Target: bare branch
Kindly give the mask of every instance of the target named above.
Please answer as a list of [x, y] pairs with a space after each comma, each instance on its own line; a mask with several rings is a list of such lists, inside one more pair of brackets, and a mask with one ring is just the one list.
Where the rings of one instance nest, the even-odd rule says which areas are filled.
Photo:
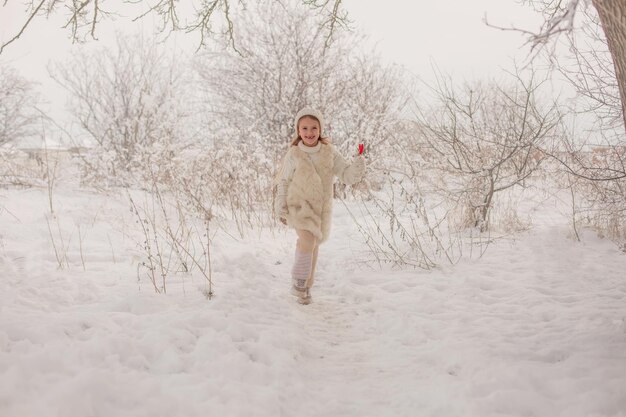
[[[20, 38], [33, 19], [38, 13], [41, 8], [47, 0], [41, 0], [41, 1], [31, 14], [16, 36], [15, 36], [5, 43], [0, 46], [0, 55], [6, 47], [15, 41]], [[5, 0], [5, 6], [7, 1]]]
[[[343, 11], [341, 7], [342, 0], [333, 0], [332, 10], [328, 14], [328, 18], [321, 24], [328, 29], [328, 32], [325, 39], [325, 48], [328, 48], [332, 42], [333, 36], [336, 31], [338, 26], [347, 27], [349, 23], [347, 12]], [[327, 9], [331, 0], [303, 0], [304, 4], [316, 9], [323, 11]]]
[[96, 23], [98, 18], [99, 4], [99, 0], [95, 0], [91, 30], [91, 35], [93, 39], [97, 40], [96, 35], [95, 37]]
[[441, 172], [436, 181], [443, 183], [442, 187], [449, 195], [467, 207], [467, 226], [480, 226], [481, 230], [488, 230], [488, 216], [496, 194], [515, 186], [521, 186], [539, 167], [543, 158], [537, 151], [541, 145], [557, 132], [560, 121], [555, 105], [545, 108], [536, 103], [536, 92], [543, 82], [536, 83], [532, 70], [527, 80], [523, 79], [518, 71], [513, 74], [515, 84], [504, 86], [492, 82], [488, 84], [476, 83], [459, 88], [454, 87], [450, 78], [437, 73], [437, 86], [432, 88], [435, 104], [431, 104], [429, 115], [418, 114], [417, 122], [420, 135], [436, 153], [428, 159], [428, 170]]
[[161, 0], [153, 6], [149, 7], [145, 12], [132, 19], [133, 22], [140, 20], [150, 14], [154, 13], [162, 17], [162, 25], [159, 29], [159, 32], [164, 32], [169, 24], [171, 27], [171, 31], [180, 30], [178, 14], [177, 15], [175, 0]]

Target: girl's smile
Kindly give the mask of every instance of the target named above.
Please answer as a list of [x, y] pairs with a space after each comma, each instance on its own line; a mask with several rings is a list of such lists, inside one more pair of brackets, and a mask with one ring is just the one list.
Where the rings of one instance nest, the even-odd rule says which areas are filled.
[[311, 117], [306, 116], [301, 118], [298, 124], [298, 133], [300, 137], [305, 145], [311, 147], [316, 146], [319, 139], [320, 133], [320, 129], [319, 122]]

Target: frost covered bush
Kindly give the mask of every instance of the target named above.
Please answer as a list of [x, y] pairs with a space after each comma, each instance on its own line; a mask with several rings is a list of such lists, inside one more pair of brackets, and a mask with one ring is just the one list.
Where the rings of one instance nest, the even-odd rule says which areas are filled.
[[613, 240], [617, 241], [622, 249], [626, 251], [626, 143], [621, 146], [605, 149], [597, 158], [601, 159], [598, 165], [609, 170], [613, 175], [604, 181], [585, 181], [582, 190], [582, 195], [587, 205], [586, 209], [590, 214], [590, 223], [603, 234]]
[[[266, 166], [270, 162], [276, 166], [294, 135], [294, 116], [304, 105], [313, 105], [325, 115], [324, 135], [329, 136], [340, 152], [350, 158], [356, 153], [358, 143], [365, 143], [367, 156], [376, 162], [390, 148], [383, 146], [400, 120], [409, 97], [399, 68], [382, 64], [374, 52], [366, 53], [357, 52], [354, 46], [359, 40], [358, 35], [337, 32], [327, 44], [325, 28], [321, 25], [323, 17], [311, 13], [310, 9], [297, 1], [262, 1], [257, 4], [249, 4], [250, 10], [241, 16], [234, 16], [237, 36], [237, 52], [226, 46], [199, 55], [195, 67], [201, 82], [200, 86], [205, 96], [206, 130], [212, 132], [217, 139], [214, 149], [232, 145], [241, 147], [246, 162], [259, 163], [255, 168], [260, 176], [269, 175], [268, 179], [274, 175]], [[340, 186], [338, 192], [344, 193]]]
[[538, 102], [537, 91], [542, 83], [534, 81], [534, 73], [525, 81], [518, 73], [512, 83], [477, 83], [456, 87], [448, 80], [442, 78], [434, 89], [434, 104], [429, 108], [424, 106], [418, 115], [415, 130], [420, 141], [424, 141], [431, 150], [425, 162], [426, 168], [435, 174], [432, 186], [448, 196], [448, 200], [463, 215], [458, 218], [458, 228], [479, 227], [481, 231], [489, 230], [491, 210], [498, 195], [508, 189], [521, 186], [538, 170], [545, 157], [541, 147], [552, 142], [559, 136], [560, 117], [555, 105], [543, 106]]
[[513, 83], [475, 83], [457, 87], [450, 80], [441, 78], [431, 89], [433, 96], [430, 101], [416, 104], [414, 118], [396, 125], [386, 146], [388, 153], [373, 164], [373, 172], [382, 174], [380, 186], [370, 190], [361, 215], [367, 219], [360, 229], [380, 261], [430, 268], [442, 262], [454, 262], [477, 247], [480, 254], [493, 238], [492, 232], [513, 233], [528, 227], [530, 220], [520, 218], [516, 210], [515, 190], [528, 186], [532, 175], [539, 170], [545, 158], [544, 149], [549, 148], [558, 136], [560, 117], [554, 106], [544, 107], [537, 102], [537, 90], [541, 83], [535, 83], [532, 74], [527, 81], [516, 75]]
[[[349, 76], [346, 71], [350, 50], [346, 42], [335, 40], [326, 48], [323, 28], [318, 27], [319, 17], [311, 14], [309, 9], [293, 1], [282, 2], [262, 1], [257, 5], [249, 5], [256, 11], [238, 16], [235, 20], [238, 35], [237, 52], [224, 45], [223, 49], [216, 47], [211, 51], [201, 54], [196, 62], [196, 69], [202, 81], [200, 86], [206, 95], [207, 125], [224, 140], [234, 141], [261, 151], [279, 153], [290, 140], [294, 134], [293, 117], [304, 105], [314, 105], [329, 117], [342, 103], [341, 95], [346, 87]], [[330, 127], [326, 124], [326, 135]]]
[[0, 63], [0, 146], [12, 142], [14, 145], [22, 139], [30, 137], [37, 133], [36, 126], [40, 119], [39, 115], [36, 109], [39, 99], [34, 84], [23, 77], [16, 70], [4, 63]]
[[566, 153], [553, 155], [565, 170], [563, 185], [570, 190], [573, 202], [573, 225], [578, 226], [591, 226], [601, 235], [614, 240], [626, 251], [626, 145], [623, 94], [620, 100], [620, 85], [624, 80], [624, 72], [617, 74], [613, 56], [597, 9], [587, 6], [582, 11], [579, 27], [567, 36], [569, 55], [564, 59], [556, 60], [557, 68], [577, 92], [576, 113], [584, 115], [583, 123], [561, 144]]
[[189, 106], [193, 99], [182, 65], [153, 42], [145, 41], [140, 37], [119, 37], [116, 48], [91, 51], [83, 49], [68, 64], [56, 64], [51, 72], [53, 76], [70, 94], [70, 110], [81, 130], [81, 139], [91, 150], [84, 155], [83, 179], [85, 183], [109, 186], [125, 184], [139, 184], [154, 175], [165, 178], [171, 158], [188, 145], [193, 132], [192, 113]]
[[37, 168], [36, 162], [30, 160], [27, 154], [17, 149], [12, 144], [6, 144], [0, 147], [0, 186], [7, 186], [11, 185], [20, 186], [30, 186], [38, 177], [36, 168]]
[[33, 83], [23, 77], [13, 68], [7, 64], [0, 62], [0, 185], [12, 185], [27, 186], [42, 182], [39, 163], [18, 148], [26, 140], [33, 139], [39, 132], [39, 124], [42, 118], [37, 110], [39, 98]]
[[45, 187], [56, 181], [58, 176], [73, 176], [74, 165], [70, 153], [62, 150], [45, 148], [24, 150], [17, 147], [11, 144], [6, 144], [0, 147], [0, 186]]
[[165, 294], [173, 278], [180, 277], [184, 288], [186, 278], [194, 279], [199, 276], [204, 284], [204, 293], [210, 299], [213, 294], [212, 285], [211, 252], [213, 232], [211, 228], [213, 219], [209, 212], [199, 216], [192, 206], [185, 205], [179, 194], [162, 189], [158, 183], [154, 182], [149, 190], [127, 190], [128, 201], [137, 226], [138, 241], [137, 246], [141, 254], [137, 268], [139, 283], [147, 278], [155, 292]]
[[263, 152], [248, 152], [235, 144], [217, 143], [201, 149], [192, 157], [185, 158], [185, 163], [178, 166], [172, 177], [171, 188], [184, 196], [189, 206], [194, 207], [199, 212], [209, 212], [223, 222], [232, 221], [239, 234], [243, 235], [246, 229], [273, 224], [272, 211], [272, 180], [277, 161], [266, 158]]
[[595, 146], [591, 148], [572, 150], [560, 161], [564, 164], [565, 170], [562, 182], [566, 188], [570, 190], [572, 200], [573, 220], [575, 231], [577, 226], [588, 226], [597, 231], [600, 236], [609, 238], [617, 243], [624, 251], [626, 248], [626, 145], [621, 144], [618, 139], [618, 145]]
[[[170, 280], [175, 277], [200, 276], [206, 284], [205, 292], [208, 298], [213, 295], [212, 288], [210, 251], [213, 244], [213, 235], [219, 228], [227, 234], [244, 237], [249, 230], [273, 224], [271, 213], [271, 181], [275, 162], [261, 159], [262, 154], [246, 153], [238, 146], [223, 144], [219, 146], [191, 147], [171, 160], [166, 180], [153, 171], [152, 181], [143, 182], [144, 190], [127, 190], [141, 240], [138, 244], [141, 254], [138, 273], [141, 280], [147, 278], [156, 292], [166, 293]], [[147, 165], [156, 169], [155, 165]]]
[[395, 172], [388, 175], [382, 189], [377, 192], [368, 187], [361, 197], [360, 204], [353, 209], [348, 208], [360, 232], [363, 236], [373, 256], [372, 262], [380, 266], [387, 264], [400, 267], [407, 265], [424, 269], [431, 269], [443, 262], [456, 262], [461, 254], [458, 238], [450, 232], [445, 208], [437, 198], [421, 189], [419, 178]]

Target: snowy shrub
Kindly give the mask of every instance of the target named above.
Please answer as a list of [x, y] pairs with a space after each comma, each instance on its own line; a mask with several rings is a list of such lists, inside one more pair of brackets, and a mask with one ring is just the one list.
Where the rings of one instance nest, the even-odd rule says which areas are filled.
[[6, 144], [0, 147], [0, 185], [5, 187], [10, 185], [19, 186], [29, 186], [33, 185], [33, 179], [37, 178], [36, 171], [36, 162], [31, 160], [27, 154], [17, 149], [12, 144]]
[[23, 150], [16, 147], [11, 144], [6, 144], [0, 147], [0, 186], [39, 187], [47, 187], [53, 185], [61, 174], [61, 165], [64, 171], [68, 171], [72, 168], [69, 162], [70, 156], [68, 152], [56, 149], [50, 150], [44, 148]]
[[[318, 108], [330, 119], [340, 104], [349, 76], [346, 71], [350, 55], [349, 44], [341, 40], [334, 40], [326, 48], [323, 28], [318, 27], [320, 17], [310, 14], [310, 10], [292, 1], [284, 2], [263, 1], [258, 5], [253, 5], [255, 13], [247, 13], [236, 18], [238, 37], [237, 48], [240, 53], [233, 51], [224, 44], [224, 50], [215, 49], [200, 55], [196, 63], [196, 69], [202, 81], [201, 86], [206, 94], [207, 126], [224, 140], [233, 141], [256, 150], [275, 154], [281, 153], [294, 134], [293, 117], [304, 105], [312, 105]], [[325, 133], [329, 134], [330, 126], [325, 124]]]
[[582, 123], [578, 123], [562, 145], [563, 152], [553, 156], [565, 170], [562, 183], [570, 190], [573, 204], [573, 224], [579, 226], [591, 226], [601, 235], [614, 240], [626, 251], [626, 144], [623, 101], [620, 97], [620, 82], [604, 29], [595, 7], [584, 7], [578, 28], [567, 36], [569, 56], [555, 61], [560, 72], [577, 92], [574, 122], [582, 117]]
[[[324, 132], [348, 159], [357, 153], [357, 143], [365, 143], [366, 156], [375, 162], [386, 154], [385, 142], [389, 141], [409, 97], [399, 68], [382, 64], [375, 53], [359, 53], [353, 46], [359, 40], [358, 35], [337, 32], [327, 45], [325, 28], [320, 23], [324, 16], [312, 15], [309, 8], [296, 1], [279, 2], [263, 1], [249, 5], [255, 13], [248, 12], [233, 19], [237, 27], [237, 53], [227, 46], [200, 55], [195, 64], [205, 98], [206, 130], [212, 132], [217, 139], [211, 148], [217, 150], [231, 146], [238, 146], [243, 157], [239, 169], [248, 169], [257, 175], [267, 177], [240, 182], [242, 187], [253, 186], [253, 190], [242, 192], [249, 196], [254, 194], [262, 199], [257, 201], [270, 209], [271, 189], [259, 194], [258, 182], [267, 183], [275, 174], [275, 170], [294, 135], [294, 116], [304, 105], [313, 105], [325, 115]], [[343, 186], [337, 186], [337, 194], [347, 195]], [[245, 179], [245, 173], [230, 173], [237, 178]], [[375, 183], [372, 174], [372, 186], [380, 186], [382, 179]], [[229, 185], [235, 180], [229, 177]]]
[[449, 204], [460, 205], [459, 229], [478, 226], [482, 232], [490, 228], [490, 212], [498, 194], [510, 188], [522, 185], [540, 166], [545, 157], [541, 148], [546, 142], [552, 143], [559, 133], [560, 118], [555, 105], [546, 108], [537, 102], [537, 91], [541, 84], [536, 82], [532, 73], [526, 82], [519, 74], [514, 77], [514, 83], [509, 85], [494, 82], [467, 84], [460, 88], [453, 86], [449, 80], [440, 79], [438, 85], [433, 88], [434, 102], [430, 107], [425, 106], [420, 109], [415, 128], [417, 139], [427, 144], [431, 151], [425, 161], [425, 168], [436, 174], [432, 186], [448, 196]]
[[570, 190], [572, 199], [574, 225], [589, 226], [596, 230], [600, 236], [609, 238], [617, 243], [624, 251], [626, 248], [626, 145], [613, 145], [612, 146], [594, 147], [589, 150], [579, 150], [572, 152], [561, 160], [564, 164], [567, 170], [564, 176], [568, 181], [567, 186]]
[[167, 293], [168, 282], [175, 277], [200, 275], [206, 284], [205, 292], [209, 298], [213, 295], [212, 287], [210, 251], [213, 233], [220, 229], [231, 235], [236, 232], [243, 238], [247, 230], [273, 224], [270, 208], [263, 206], [271, 203], [267, 196], [271, 194], [271, 175], [274, 165], [273, 161], [265, 161], [258, 159], [263, 154], [245, 153], [237, 146], [225, 144], [219, 147], [209, 146], [201, 148], [193, 147], [171, 159], [166, 178], [161, 175], [158, 166], [149, 163], [151, 180], [143, 182], [141, 190], [131, 189], [127, 191], [137, 225], [136, 232], [143, 236], [138, 245], [141, 255], [138, 272], [141, 280], [147, 278], [156, 292]]
[[193, 97], [190, 92], [190, 86], [185, 77], [180, 57], [170, 56], [153, 42], [146, 42], [140, 37], [119, 37], [116, 48], [91, 51], [81, 49], [69, 63], [54, 65], [52, 72], [53, 77], [70, 93], [70, 110], [82, 130], [84, 142], [89, 145], [90, 151], [84, 155], [83, 183], [109, 186], [125, 184], [137, 184], [147, 180], [149, 176], [167, 177], [170, 159], [187, 146], [192, 136], [193, 126], [190, 107]]
[[172, 173], [172, 180], [169, 184], [171, 190], [184, 197], [188, 207], [194, 207], [198, 214], [209, 211], [222, 223], [232, 221], [240, 236], [244, 235], [246, 229], [265, 226], [273, 224], [272, 211], [272, 179], [276, 161], [267, 159], [263, 152], [247, 152], [236, 144], [220, 142], [201, 149], [198, 153], [183, 159], [186, 163], [177, 165], [177, 169]]
[[181, 276], [184, 285], [185, 276], [193, 277], [199, 274], [205, 286], [204, 291], [208, 298], [212, 297], [211, 241], [212, 237], [211, 225], [213, 220], [210, 213], [205, 213], [204, 217], [198, 217], [196, 211], [191, 211], [177, 195], [160, 188], [159, 182], [153, 182], [151, 190], [127, 190], [128, 198], [141, 241], [136, 243], [141, 254], [137, 270], [139, 282], [146, 277], [156, 293], [166, 293], [172, 277]]
[[[411, 124], [398, 124], [390, 141], [386, 144], [388, 156], [377, 160], [369, 166], [365, 182], [365, 192], [359, 193], [361, 203], [353, 214], [355, 222], [366, 241], [378, 265], [389, 264], [400, 267], [408, 265], [425, 269], [430, 269], [442, 263], [455, 263], [462, 254], [461, 241], [455, 231], [450, 227], [449, 210], [445, 200], [427, 185], [431, 182], [424, 180], [433, 173], [425, 168], [424, 158], [428, 156], [429, 151], [427, 147], [413, 139], [411, 135]], [[376, 186], [371, 185], [370, 178], [374, 178]]]
[[38, 133], [42, 117], [37, 109], [40, 99], [35, 89], [35, 85], [20, 75], [15, 69], [4, 63], [0, 63], [0, 185], [5, 186], [9, 185], [30, 186], [42, 183], [41, 161], [19, 149], [28, 141], [34, 139]]
[[34, 84], [24, 78], [14, 69], [6, 64], [0, 63], [0, 146], [10, 142], [15, 144], [22, 139], [30, 137], [37, 133], [37, 123], [41, 120], [36, 107], [39, 101], [39, 97], [34, 88]]
[[455, 262], [465, 254], [483, 253], [488, 243], [501, 234], [514, 233], [528, 228], [531, 220], [520, 218], [516, 208], [523, 190], [545, 159], [545, 149], [551, 149], [559, 133], [560, 116], [553, 105], [545, 108], [537, 103], [537, 91], [541, 83], [535, 83], [532, 73], [528, 82], [516, 75], [512, 84], [492, 83], [467, 84], [458, 89], [450, 80], [440, 78], [438, 84], [431, 88], [434, 96], [426, 103], [417, 103], [414, 120], [396, 124], [386, 147], [386, 155], [375, 160], [367, 173], [382, 174], [380, 186], [369, 190], [361, 216], [367, 218], [361, 230], [379, 260], [400, 265], [407, 264], [429, 269], [442, 262]]
[[371, 263], [375, 263], [379, 266], [386, 264], [402, 267], [407, 265], [424, 269], [431, 269], [443, 262], [448, 263], [455, 263], [461, 255], [458, 237], [450, 233], [446, 213], [435, 196], [429, 195], [419, 188], [419, 182], [417, 177], [400, 176], [396, 174], [390, 174], [381, 191], [373, 191], [367, 187], [368, 193], [362, 196], [359, 204], [354, 211], [350, 212], [358, 229], [363, 236], [373, 256]]

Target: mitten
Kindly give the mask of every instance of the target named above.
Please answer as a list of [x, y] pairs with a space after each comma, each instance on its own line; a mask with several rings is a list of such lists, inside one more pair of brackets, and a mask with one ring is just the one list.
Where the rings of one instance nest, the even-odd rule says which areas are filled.
[[365, 171], [365, 160], [363, 156], [359, 155], [360, 156], [356, 156], [352, 163], [348, 168], [346, 173], [345, 180], [346, 184], [350, 185], [359, 182], [362, 178]]
[[361, 155], [357, 157], [356, 157], [354, 161], [353, 160], [354, 170], [355, 182], [357, 182], [361, 180], [365, 172], [365, 158]]

